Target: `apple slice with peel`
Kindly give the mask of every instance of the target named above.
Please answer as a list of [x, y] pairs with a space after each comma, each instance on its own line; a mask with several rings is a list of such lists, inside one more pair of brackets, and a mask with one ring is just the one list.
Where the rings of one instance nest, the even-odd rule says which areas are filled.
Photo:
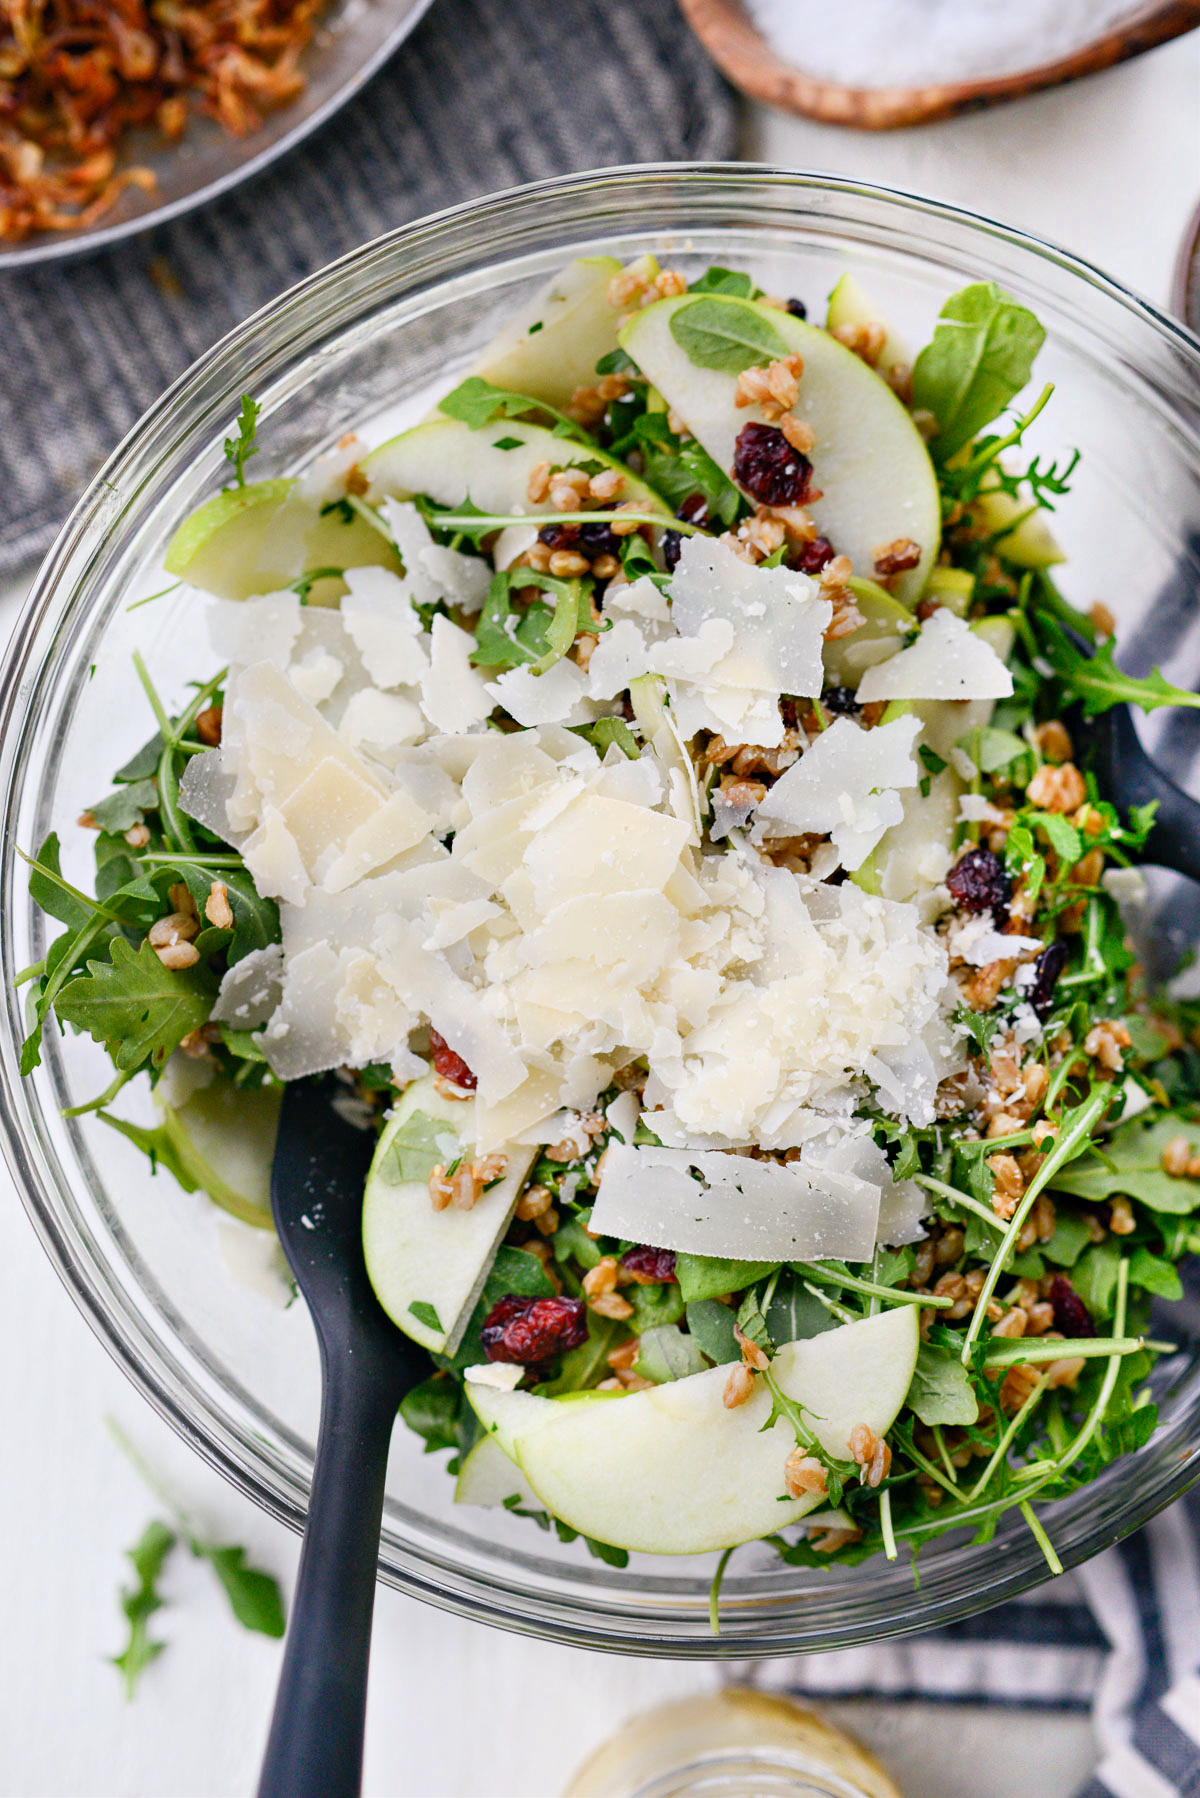
[[893, 368], [911, 364], [912, 356], [906, 344], [894, 332], [872, 297], [853, 274], [847, 273], [840, 278], [829, 295], [826, 322], [826, 327], [831, 333], [841, 326], [878, 324], [886, 335], [875, 365], [886, 375]]
[[[367, 1273], [383, 1308], [403, 1332], [434, 1353], [453, 1353], [509, 1223], [536, 1148], [509, 1148], [504, 1176], [485, 1191], [471, 1209], [434, 1210], [427, 1183], [431, 1154], [448, 1166], [459, 1154], [474, 1155], [474, 1099], [448, 1099], [439, 1094], [431, 1074], [406, 1089], [383, 1132], [373, 1158], [364, 1193], [363, 1240]], [[407, 1178], [414, 1166], [421, 1167], [424, 1152], [424, 1171]]]
[[[168, 572], [215, 596], [238, 600], [283, 589], [311, 570], [381, 564], [399, 571], [398, 555], [382, 534], [358, 514], [327, 513], [302, 494], [295, 479], [277, 479], [226, 489], [197, 509], [176, 531], [163, 562]], [[307, 599], [309, 604], [333, 604], [345, 589], [341, 580], [329, 579], [314, 584]]]
[[[772, 1399], [761, 1379], [747, 1403], [729, 1410], [722, 1401], [729, 1368], [719, 1367], [603, 1403], [553, 1400], [476, 1382], [468, 1371], [466, 1392], [485, 1428], [514, 1458], [543, 1506], [564, 1522], [592, 1538], [636, 1552], [690, 1554], [722, 1549], [772, 1533], [822, 1505], [822, 1495], [786, 1500], [782, 1475], [796, 1436], [785, 1418], [766, 1430]], [[849, 1435], [858, 1423], [885, 1434], [904, 1402], [915, 1366], [920, 1337], [915, 1307], [902, 1306], [782, 1347], [771, 1364], [784, 1393], [804, 1406], [810, 1426], [827, 1453], [847, 1460]]]
[[454, 1495], [456, 1503], [492, 1508], [505, 1505], [506, 1500], [517, 1499], [522, 1506], [540, 1510], [542, 1505], [521, 1470], [508, 1455], [494, 1436], [487, 1435], [481, 1438], [464, 1458], [456, 1481]]
[[[617, 258], [601, 256], [575, 258], [505, 325], [468, 371], [495, 386], [538, 399], [565, 411], [577, 387], [594, 383], [596, 362], [617, 348], [617, 331], [622, 309], [614, 306], [607, 297], [610, 283], [623, 267]], [[657, 272], [656, 258], [645, 255], [629, 266], [629, 274], [652, 278]]]
[[[362, 466], [370, 484], [369, 496], [374, 502], [385, 496], [407, 497], [420, 492], [443, 506], [460, 506], [467, 500], [484, 513], [520, 516], [536, 510], [528, 498], [529, 477], [539, 464], [561, 467], [595, 463], [618, 470], [624, 478], [618, 501], [635, 503], [650, 514], [670, 521], [670, 511], [656, 493], [618, 462], [597, 448], [554, 435], [550, 429], [520, 421], [504, 420], [477, 430], [458, 420], [434, 418], [398, 436], [367, 455]], [[516, 447], [500, 449], [499, 441]]]
[[805, 360], [795, 414], [814, 430], [813, 480], [823, 497], [808, 508], [818, 527], [840, 553], [850, 556], [857, 574], [870, 574], [876, 547], [906, 537], [922, 549], [920, 564], [896, 578], [895, 594], [911, 607], [917, 603], [940, 541], [940, 499], [932, 462], [912, 419], [883, 378], [829, 334], [778, 309], [725, 295], [687, 295], [658, 302], [636, 313], [620, 331], [621, 345], [725, 472], [732, 471], [737, 436], [748, 422], [764, 422], [761, 408], [735, 406], [738, 367], [697, 366], [675, 332], [688, 339], [683, 321], [688, 308], [704, 306], [700, 321], [707, 328], [715, 319], [723, 332], [756, 346], [753, 360], [763, 362], [798, 351]]
[[182, 1103], [172, 1104], [159, 1097], [162, 1125], [184, 1177], [222, 1209], [256, 1228], [273, 1229], [270, 1201], [270, 1179], [282, 1090], [278, 1085], [245, 1089], [220, 1076], [193, 1088]]

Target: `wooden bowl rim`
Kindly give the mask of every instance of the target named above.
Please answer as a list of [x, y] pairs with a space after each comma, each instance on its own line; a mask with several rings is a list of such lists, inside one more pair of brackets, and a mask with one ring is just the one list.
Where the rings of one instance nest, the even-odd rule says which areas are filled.
[[1130, 17], [1076, 52], [1046, 64], [990, 79], [912, 87], [876, 88], [855, 87], [818, 79], [780, 58], [750, 19], [741, 0], [680, 0], [681, 8], [700, 41], [730, 80], [749, 97], [826, 122], [862, 129], [888, 129], [945, 118], [1037, 92], [1116, 65], [1200, 26], [1200, 0], [1151, 0], [1131, 9]]

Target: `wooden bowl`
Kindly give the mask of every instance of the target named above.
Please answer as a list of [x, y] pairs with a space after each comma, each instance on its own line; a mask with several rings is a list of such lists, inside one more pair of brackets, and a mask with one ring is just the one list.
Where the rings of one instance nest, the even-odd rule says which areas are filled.
[[990, 79], [905, 88], [858, 88], [818, 79], [782, 60], [755, 27], [740, 0], [679, 0], [686, 17], [711, 56], [731, 81], [751, 98], [826, 122], [866, 130], [890, 129], [948, 117], [1033, 93], [1104, 69], [1149, 50], [1200, 25], [1200, 0], [1160, 0], [1131, 9], [1131, 17], [1077, 52], [1049, 64]]

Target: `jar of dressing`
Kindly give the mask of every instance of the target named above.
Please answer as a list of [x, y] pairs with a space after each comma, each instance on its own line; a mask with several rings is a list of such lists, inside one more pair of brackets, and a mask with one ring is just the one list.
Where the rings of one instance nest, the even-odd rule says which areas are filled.
[[563, 1798], [902, 1798], [902, 1794], [874, 1756], [842, 1731], [789, 1698], [732, 1687], [711, 1695], [667, 1703], [629, 1722], [578, 1771]]

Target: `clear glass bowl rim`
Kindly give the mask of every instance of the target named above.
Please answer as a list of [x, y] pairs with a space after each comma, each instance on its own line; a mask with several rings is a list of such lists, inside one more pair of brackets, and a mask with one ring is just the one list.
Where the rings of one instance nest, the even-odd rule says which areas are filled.
[[[222, 431], [241, 391], [254, 390], [304, 347], [345, 328], [386, 295], [388, 274], [415, 281], [446, 279], [438, 248], [454, 250], [465, 229], [484, 252], [457, 252], [453, 271], [476, 269], [504, 251], [504, 233], [569, 203], [573, 228], [615, 236], [649, 220], [627, 217], [621, 203], [656, 195], [667, 210], [673, 197], [795, 194], [863, 202], [902, 227], [905, 216], [972, 233], [1052, 265], [1148, 325], [1187, 373], [1194, 392], [1179, 396], [1179, 415], [1200, 459], [1200, 339], [1129, 288], [1055, 245], [962, 208], [877, 184], [750, 163], [678, 163], [604, 169], [541, 181], [462, 203], [377, 238], [282, 294], [215, 345], [169, 387], [115, 450], [74, 508], [38, 573], [13, 634], [0, 687], [0, 792], [11, 799], [15, 740], [37, 698], [41, 671], [34, 652], [61, 632], [86, 601], [89, 568], [104, 538], [137, 516], [138, 500], [177, 444], [184, 416], [189, 437]], [[674, 1626], [671, 1601], [650, 1603], [651, 1589], [668, 1583], [648, 1581], [644, 1621], [620, 1605], [606, 1606], [598, 1574], [571, 1594], [539, 1597], [487, 1577], [434, 1578], [415, 1564], [381, 1563], [381, 1578], [410, 1594], [481, 1621], [594, 1648], [695, 1658], [732, 1658], [905, 1634], [953, 1622], [1041, 1583], [1049, 1575], [1035, 1543], [1010, 1542], [986, 1575], [976, 1550], [954, 1549], [937, 1596], [925, 1587], [916, 1604], [897, 1602], [864, 1633], [861, 1613], [820, 1640], [774, 1616], [760, 1641], [741, 1627], [714, 1639]], [[16, 1056], [21, 1020], [10, 992], [0, 1027], [0, 1119], [4, 1126], [3, 1151], [31, 1221], [59, 1276], [108, 1352], [179, 1435], [253, 1501], [295, 1530], [304, 1528], [304, 1504], [254, 1461], [252, 1443], [206, 1426], [194, 1398], [174, 1374], [163, 1345], [126, 1304], [115, 1311], [103, 1269], [87, 1255], [70, 1218], [68, 1197], [43, 1178], [36, 1132], [29, 1132]], [[1138, 1481], [1138, 1460], [1127, 1461], [1121, 1501], [1088, 1526], [1075, 1496], [1055, 1509], [1071, 1512], [1071, 1534], [1061, 1548], [1064, 1565], [1074, 1566], [1142, 1525], [1200, 1480], [1200, 1452], [1193, 1452], [1154, 1479]], [[762, 1575], [726, 1582], [740, 1624], [769, 1611], [770, 1578]], [[0, 905], [7, 912], [20, 865], [7, 834], [0, 846]], [[10, 926], [4, 921], [3, 952], [11, 952]]]

